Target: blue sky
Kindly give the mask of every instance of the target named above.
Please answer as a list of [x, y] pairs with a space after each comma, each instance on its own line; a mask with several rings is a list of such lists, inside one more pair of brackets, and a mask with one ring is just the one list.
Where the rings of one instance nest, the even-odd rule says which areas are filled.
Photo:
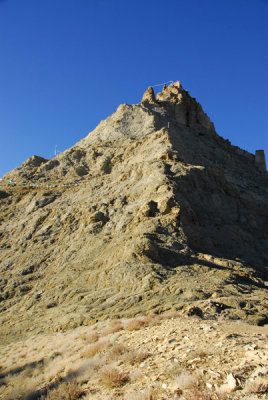
[[214, 123], [218, 133], [243, 149], [253, 152], [257, 149], [264, 149], [268, 159], [268, 76], [268, 0], [109, 0], [0, 0], [0, 176], [19, 165], [34, 154], [49, 158], [53, 157], [55, 144], [62, 151], [70, 147], [85, 136], [122, 103], [138, 103], [148, 86], [171, 80], [180, 80], [182, 84], [201, 104]]

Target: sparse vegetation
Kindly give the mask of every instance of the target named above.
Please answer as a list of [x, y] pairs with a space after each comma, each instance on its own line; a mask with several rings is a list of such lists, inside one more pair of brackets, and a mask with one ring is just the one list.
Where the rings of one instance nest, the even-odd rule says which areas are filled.
[[111, 323], [110, 327], [107, 328], [103, 333], [103, 335], [107, 335], [118, 332], [119, 331], [124, 329], [121, 321], [119, 320], [115, 320]]
[[143, 362], [146, 358], [148, 358], [150, 354], [146, 352], [130, 350], [123, 355], [123, 361], [128, 363], [132, 365]]
[[102, 352], [104, 350], [109, 346], [109, 342], [107, 341], [101, 340], [90, 345], [82, 352], [81, 356], [85, 358], [90, 358], [94, 356], [98, 353]]
[[63, 383], [58, 386], [57, 388], [50, 390], [46, 396], [42, 397], [42, 400], [78, 400], [84, 393], [79, 384], [74, 380], [72, 381], [67, 383]]
[[268, 393], [268, 377], [256, 377], [255, 379], [246, 381], [245, 390], [248, 393]]
[[[230, 389], [226, 380], [226, 368], [224, 374], [219, 374], [218, 369], [220, 364], [224, 368], [236, 360], [234, 354], [225, 364], [221, 364], [227, 347], [236, 353], [240, 349], [239, 356], [245, 352], [242, 335], [231, 335], [232, 339], [224, 342], [218, 341], [224, 336], [216, 336], [214, 331], [222, 329], [216, 322], [199, 322], [191, 317], [177, 319], [170, 315], [165, 318], [155, 316], [134, 318], [129, 321], [121, 321], [103, 322], [99, 325], [78, 328], [69, 333], [50, 335], [42, 335], [30, 338], [23, 342], [12, 343], [6, 347], [0, 347], [1, 366], [0, 373], [0, 398], [6, 400], [37, 400], [37, 393], [42, 393], [45, 400], [75, 400], [80, 399], [91, 400], [93, 392], [97, 399], [144, 400], [176, 399], [185, 400], [231, 400]], [[259, 367], [250, 379], [242, 379], [237, 390], [246, 395], [256, 395], [262, 400], [267, 392], [267, 380], [264, 367]], [[139, 329], [130, 330], [122, 328], [130, 323], [138, 322]], [[108, 336], [107, 331], [119, 328], [121, 332], [117, 335]], [[204, 331], [208, 331], [208, 344], [206, 345], [207, 336], [199, 334]], [[235, 329], [240, 331], [244, 326], [235, 324]], [[248, 367], [249, 374], [257, 367], [254, 363], [253, 370]], [[248, 344], [248, 325], [245, 329]], [[259, 346], [263, 344], [260, 337]]]
[[120, 344], [114, 344], [110, 349], [106, 356], [106, 360], [110, 362], [111, 361], [117, 360], [117, 359], [121, 358], [122, 355], [128, 351], [126, 347], [124, 345]]
[[129, 374], [118, 369], [118, 368], [110, 366], [106, 366], [101, 369], [99, 373], [99, 377], [100, 383], [104, 385], [109, 388], [113, 388], [120, 387], [127, 383], [129, 380]]
[[130, 331], [138, 330], [147, 325], [148, 325], [148, 322], [141, 319], [132, 319], [126, 324], [125, 328]]
[[180, 389], [188, 389], [196, 387], [198, 385], [198, 381], [197, 378], [188, 372], [186, 370], [179, 375], [175, 377], [175, 382], [176, 386]]
[[81, 337], [86, 344], [91, 344], [97, 342], [99, 339], [99, 335], [95, 332], [93, 332], [89, 334], [85, 334], [81, 335]]

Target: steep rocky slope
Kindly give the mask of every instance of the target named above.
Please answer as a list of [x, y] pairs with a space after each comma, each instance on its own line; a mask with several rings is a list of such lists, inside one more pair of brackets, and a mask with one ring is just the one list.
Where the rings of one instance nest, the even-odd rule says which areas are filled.
[[[95, 130], [71, 148], [49, 160], [34, 156], [4, 177], [18, 184], [1, 182], [0, 203], [0, 271], [0, 305], [1, 341], [33, 332], [64, 330], [105, 318], [132, 316], [151, 311], [160, 312], [198, 306], [205, 316], [221, 314], [223, 318], [243, 319], [249, 322], [261, 324], [267, 323], [265, 296], [265, 276], [268, 258], [268, 242], [267, 238], [268, 206], [267, 173], [256, 167], [253, 155], [233, 146], [217, 134], [212, 123], [197, 102], [177, 82], [164, 89], [156, 98], [151, 87], [145, 92], [142, 102], [136, 105], [120, 105], [115, 113], [99, 124]], [[49, 188], [21, 186], [21, 183], [50, 184]], [[62, 183], [74, 183], [70, 188], [62, 187]]]

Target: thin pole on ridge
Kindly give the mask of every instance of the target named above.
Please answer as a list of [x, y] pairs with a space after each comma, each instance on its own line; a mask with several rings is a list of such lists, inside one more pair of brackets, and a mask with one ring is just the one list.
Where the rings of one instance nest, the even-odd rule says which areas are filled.
[[150, 87], [153, 87], [159, 86], [169, 83], [174, 83], [174, 82], [170, 80], [170, 81], [165, 82], [160, 84], [157, 84]]

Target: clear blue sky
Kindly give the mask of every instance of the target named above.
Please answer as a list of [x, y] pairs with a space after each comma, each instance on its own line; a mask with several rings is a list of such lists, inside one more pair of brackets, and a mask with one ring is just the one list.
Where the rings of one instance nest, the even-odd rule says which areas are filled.
[[214, 123], [218, 133], [240, 147], [252, 152], [264, 148], [268, 159], [268, 0], [61, 0], [0, 0], [0, 176], [19, 165], [26, 159], [34, 154], [49, 158], [53, 157], [55, 144], [62, 151], [68, 148], [85, 136], [122, 103], [138, 103], [148, 86], [171, 80], [180, 80], [182, 84], [201, 104]]

